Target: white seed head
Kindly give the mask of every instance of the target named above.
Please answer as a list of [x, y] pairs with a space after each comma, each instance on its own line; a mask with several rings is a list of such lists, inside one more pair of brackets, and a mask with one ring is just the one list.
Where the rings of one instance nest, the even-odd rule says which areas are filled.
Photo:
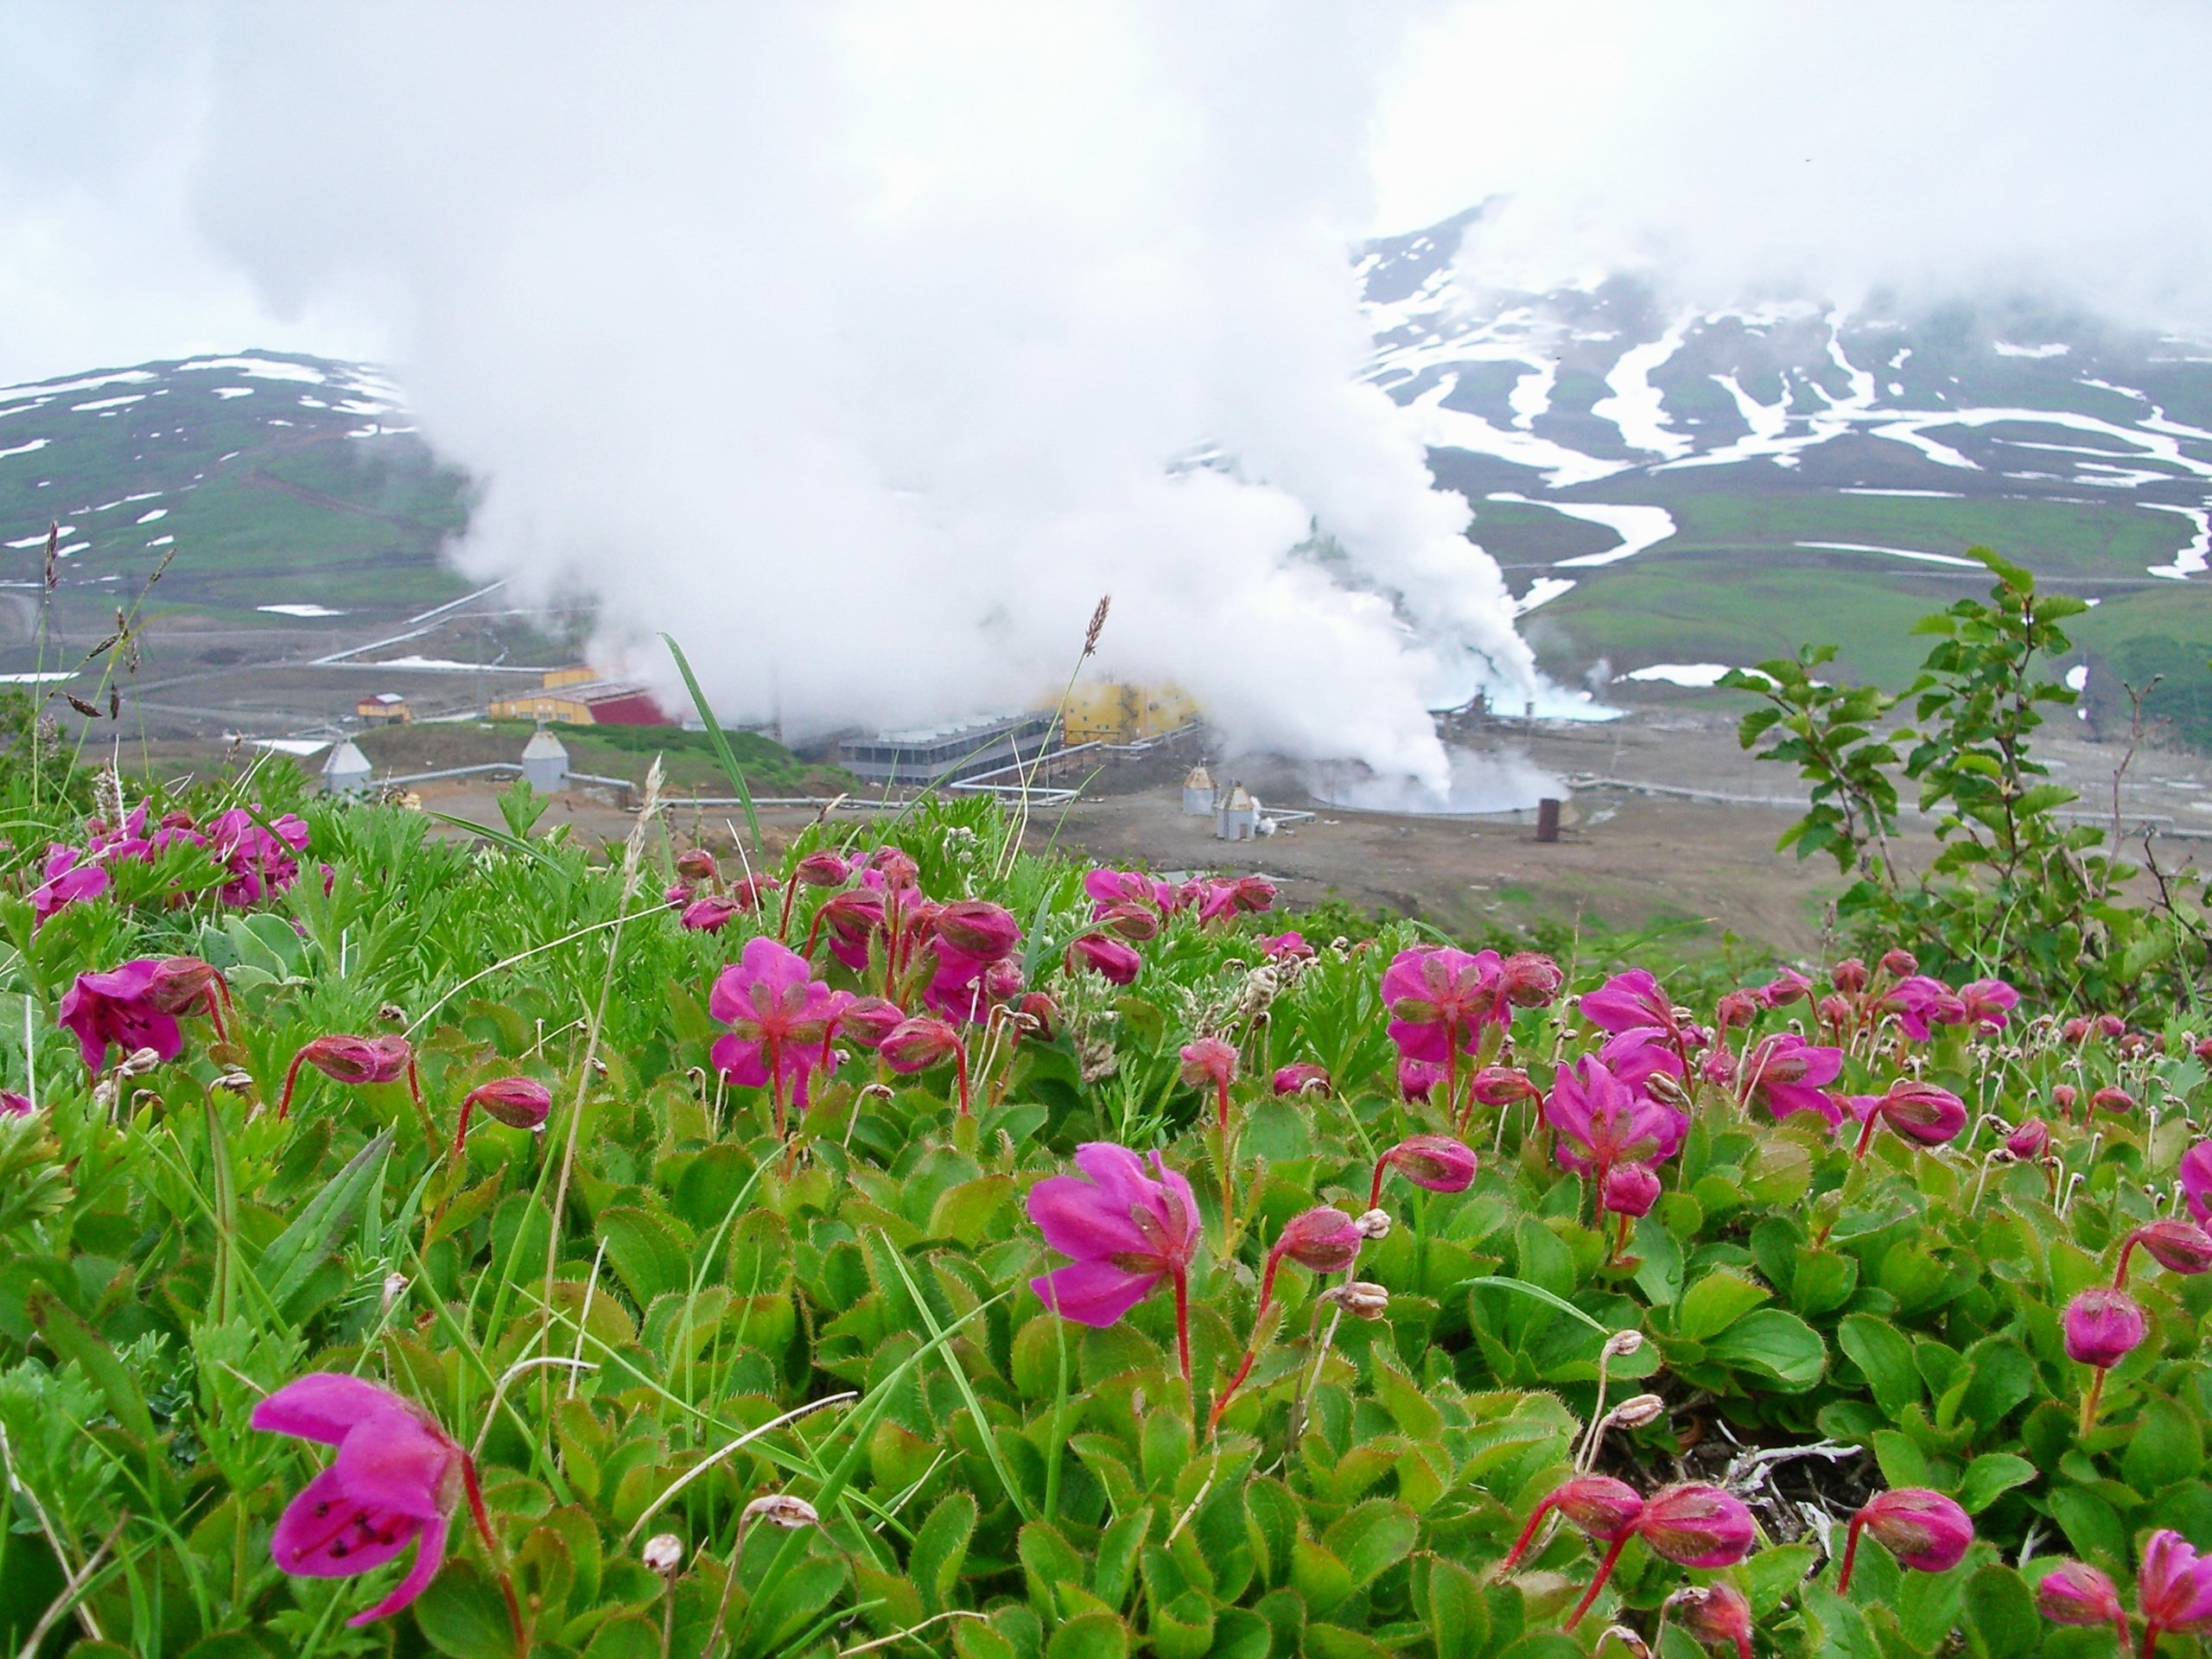
[[664, 1577], [672, 1577], [681, 1567], [684, 1554], [683, 1542], [674, 1533], [661, 1533], [650, 1537], [642, 1547], [641, 1560], [649, 1569]]
[[1356, 1281], [1332, 1288], [1325, 1298], [1333, 1300], [1357, 1319], [1372, 1322], [1387, 1317], [1390, 1294], [1385, 1287], [1369, 1281]]
[[1624, 1329], [1614, 1333], [1605, 1344], [1604, 1353], [1610, 1357], [1621, 1357], [1633, 1355], [1639, 1351], [1644, 1342], [1641, 1331], [1632, 1329]]
[[1648, 1393], [1635, 1395], [1623, 1402], [1609, 1413], [1607, 1420], [1611, 1425], [1630, 1428], [1640, 1427], [1659, 1418], [1666, 1411], [1666, 1403], [1662, 1396]]
[[394, 1272], [387, 1274], [383, 1282], [381, 1293], [380, 1312], [388, 1313], [395, 1304], [407, 1293], [410, 1282], [405, 1274]]
[[796, 1529], [819, 1525], [820, 1518], [813, 1505], [804, 1500], [788, 1494], [775, 1493], [765, 1495], [750, 1502], [742, 1512], [741, 1521], [760, 1520], [786, 1529]]
[[1392, 1226], [1392, 1219], [1387, 1212], [1378, 1208], [1363, 1212], [1357, 1219], [1355, 1224], [1362, 1237], [1367, 1239], [1381, 1239], [1389, 1236]]

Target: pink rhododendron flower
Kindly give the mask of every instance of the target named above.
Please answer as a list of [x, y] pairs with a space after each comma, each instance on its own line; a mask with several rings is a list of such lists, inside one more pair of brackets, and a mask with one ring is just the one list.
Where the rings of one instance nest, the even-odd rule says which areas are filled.
[[1663, 1161], [1679, 1149], [1688, 1126], [1683, 1114], [1621, 1084], [1599, 1060], [1587, 1057], [1560, 1068], [1542, 1115], [1557, 1135], [1555, 1154], [1560, 1164], [1580, 1173], [1599, 1175], [1621, 1163]]
[[1837, 1587], [1839, 1595], [1847, 1589], [1861, 1529], [1870, 1532], [1900, 1563], [1913, 1570], [1929, 1573], [1947, 1572], [1962, 1559], [1974, 1535], [1972, 1522], [1956, 1501], [1929, 1489], [1903, 1488], [1883, 1491], [1858, 1510], [1852, 1518]]
[[1633, 969], [1611, 977], [1600, 988], [1582, 996], [1578, 1006], [1585, 1019], [1603, 1030], [1617, 1033], [1641, 1026], [1656, 1026], [1672, 1037], [1680, 1027], [1672, 1002], [1650, 972]]
[[2075, 1560], [2058, 1562], [2037, 1586], [2037, 1605], [2044, 1617], [2055, 1623], [2076, 1625], [2113, 1624], [2118, 1637], [2120, 1650], [2124, 1656], [2132, 1650], [2132, 1641], [2126, 1615], [2112, 1580], [2103, 1573]]
[[1542, 1091], [1517, 1067], [1491, 1065], [1480, 1069], [1470, 1081], [1469, 1089], [1472, 1097], [1484, 1105], [1503, 1107], [1526, 1101], [1541, 1099]]
[[1391, 1015], [1388, 1033], [1404, 1056], [1437, 1065], [1450, 1065], [1456, 1052], [1475, 1052], [1484, 1025], [1508, 1025], [1512, 1007], [1504, 996], [1501, 959], [1494, 950], [1473, 955], [1448, 947], [1416, 947], [1398, 953], [1382, 978], [1382, 997]]
[[1473, 1182], [1478, 1164], [1476, 1153], [1462, 1142], [1446, 1135], [1425, 1134], [1406, 1137], [1384, 1153], [1377, 1161], [1371, 1186], [1369, 1209], [1378, 1207], [1385, 1173], [1394, 1169], [1418, 1186], [1431, 1191], [1447, 1192], [1463, 1192]]
[[1606, 1170], [1599, 1184], [1599, 1209], [1628, 1218], [1640, 1217], [1649, 1213], [1661, 1194], [1661, 1183], [1656, 1173], [1646, 1164], [1632, 1162], [1616, 1165]]
[[1843, 960], [1834, 966], [1830, 973], [1831, 982], [1835, 990], [1847, 995], [1854, 996], [1864, 991], [1870, 982], [1869, 971], [1863, 961], [1854, 957]]
[[880, 892], [861, 887], [833, 893], [816, 911], [808, 938], [805, 954], [810, 957], [817, 939], [825, 929], [830, 934], [830, 949], [834, 959], [857, 974], [868, 967], [870, 940], [886, 931], [887, 919], [886, 902]]
[[1500, 968], [1501, 987], [1508, 1001], [1516, 1007], [1535, 1007], [1548, 1006], [1556, 999], [1566, 978], [1554, 959], [1542, 953], [1522, 951], [1506, 957]]
[[507, 1077], [490, 1081], [477, 1087], [464, 1097], [460, 1109], [454, 1147], [456, 1155], [461, 1152], [474, 1110], [480, 1106], [497, 1122], [512, 1128], [541, 1132], [550, 1114], [551, 1096], [544, 1084], [524, 1077]]
[[1276, 935], [1262, 937], [1257, 942], [1268, 960], [1313, 960], [1316, 955], [1314, 948], [1295, 930]]
[[1751, 1606], [1741, 1591], [1724, 1580], [1707, 1585], [1685, 1586], [1668, 1596], [1663, 1609], [1673, 1611], [1681, 1625], [1706, 1647], [1732, 1645], [1739, 1659], [1752, 1659]]
[[1982, 1032], [1990, 1033], [2003, 1029], [2008, 1025], [2010, 1014], [2020, 1000], [2017, 990], [2001, 980], [1984, 979], [1972, 982], [1960, 988], [1959, 995], [1963, 1004], [1967, 1019]]
[[1681, 1054], [1665, 1031], [1655, 1026], [1633, 1027], [1610, 1036], [1599, 1049], [1598, 1058], [1618, 1081], [1633, 1089], [1643, 1089], [1652, 1076], [1662, 1072], [1678, 1080], [1685, 1078], [1685, 1068]]
[[1104, 933], [1090, 932], [1079, 936], [1070, 944], [1065, 959], [1070, 971], [1084, 969], [1098, 973], [1111, 984], [1125, 986], [1134, 982], [1141, 965], [1141, 958], [1133, 948], [1122, 941]]
[[0, 1090], [0, 1116], [29, 1117], [35, 1115], [36, 1109], [29, 1097], [15, 1091]]
[[303, 1065], [310, 1065], [338, 1082], [355, 1086], [394, 1082], [404, 1076], [418, 1107], [422, 1100], [412, 1046], [404, 1036], [395, 1034], [368, 1038], [347, 1034], [330, 1034], [311, 1039], [296, 1052], [289, 1067], [276, 1115], [281, 1122], [288, 1115], [298, 1074]]
[[1174, 907], [1176, 894], [1173, 887], [1135, 871], [1116, 871], [1102, 868], [1091, 869], [1082, 879], [1083, 890], [1096, 904], [1093, 919], [1103, 917], [1109, 909], [1124, 903], [1146, 904], [1162, 910]]
[[1241, 912], [1262, 912], [1271, 909], [1277, 893], [1274, 884], [1263, 876], [1255, 874], [1224, 880], [1211, 880], [1205, 883], [1198, 899], [1198, 920], [1204, 925]]
[[104, 973], [81, 973], [60, 1001], [57, 1022], [77, 1037], [87, 1068], [96, 1075], [105, 1069], [108, 1047], [115, 1044], [125, 1056], [143, 1048], [151, 1048], [164, 1063], [175, 1058], [182, 1048], [181, 1031], [175, 1016], [156, 1006], [152, 995], [161, 965], [156, 959], [136, 959]]
[[1738, 989], [1726, 993], [1718, 1001], [1715, 1009], [1715, 1025], [1722, 1031], [1747, 1027], [1753, 1022], [1764, 1006], [1756, 993], [1749, 990]]
[[298, 877], [298, 855], [307, 848], [308, 827], [295, 815], [287, 814], [272, 819], [265, 829], [250, 809], [239, 807], [219, 815], [204, 827], [204, 842], [218, 860], [227, 867], [232, 878], [219, 892], [222, 902], [237, 908], [259, 902], [264, 897], [289, 889]]
[[1444, 1083], [1446, 1073], [1444, 1066], [1402, 1056], [1397, 1063], [1396, 1072], [1398, 1085], [1402, 1097], [1408, 1101], [1427, 1101], [1438, 1086]]
[[679, 918], [680, 925], [686, 930], [717, 933], [743, 908], [733, 898], [717, 894], [710, 894], [693, 899], [683, 908]]
[[1690, 1482], [1665, 1488], [1648, 1499], [1635, 1529], [1654, 1552], [1682, 1567], [1709, 1569], [1732, 1566], [1748, 1554], [1757, 1535], [1751, 1514], [1740, 1501], [1718, 1486]]
[[851, 866], [848, 860], [834, 851], [817, 850], [801, 858], [793, 869], [794, 880], [801, 885], [825, 888], [842, 886], [851, 876]]
[[1948, 988], [1932, 978], [1915, 974], [1901, 980], [1882, 997], [1879, 1006], [1883, 1011], [1896, 1014], [1901, 1030], [1908, 1039], [1917, 1043], [1929, 1040], [1940, 1000], [1948, 995]]
[[1570, 1478], [1540, 1501], [1498, 1571], [1510, 1573], [1518, 1564], [1546, 1516], [1555, 1510], [1585, 1535], [1609, 1543], [1631, 1535], [1644, 1507], [1643, 1497], [1623, 1481], [1606, 1476], [1586, 1475]]
[[44, 881], [28, 895], [35, 915], [35, 925], [40, 925], [68, 904], [96, 898], [105, 892], [112, 880], [107, 869], [98, 862], [80, 862], [83, 855], [78, 849], [57, 843], [51, 846], [42, 870]]
[[1865, 1125], [1854, 1149], [1854, 1156], [1864, 1157], [1878, 1127], [1885, 1124], [1902, 1137], [1930, 1147], [1944, 1144], [1955, 1138], [1966, 1127], [1968, 1111], [1961, 1097], [1938, 1086], [1908, 1078], [1895, 1082], [1883, 1096], [1853, 1096], [1847, 1100], [1851, 1114]]
[[1211, 1090], [1217, 1101], [1218, 1122], [1225, 1128], [1229, 1121], [1229, 1090], [1238, 1071], [1238, 1052], [1235, 1046], [1217, 1037], [1202, 1036], [1179, 1050], [1181, 1078], [1188, 1084]]
[[2157, 1219], [2134, 1230], [2124, 1243], [2115, 1275], [2115, 1283], [2124, 1283], [2129, 1255], [2139, 1246], [2169, 1271], [2193, 1275], [2212, 1268], [2212, 1234], [2195, 1221], [2175, 1217]]
[[1330, 1092], [1331, 1080], [1326, 1068], [1313, 1062], [1298, 1062], [1279, 1067], [1272, 1077], [1272, 1091], [1276, 1096], [1300, 1096], [1313, 1093], [1326, 1097]]
[[2042, 1157], [2048, 1147], [2050, 1136], [2050, 1126], [2042, 1119], [2031, 1117], [2024, 1121], [2009, 1135], [2005, 1143], [2005, 1149], [2009, 1156], [2018, 1161], [2032, 1161]]
[[1129, 901], [1101, 907], [1094, 918], [1098, 925], [1126, 941], [1142, 943], [1157, 937], [1163, 925], [1162, 912], [1147, 904]]
[[1785, 1033], [1762, 1039], [1745, 1055], [1739, 1077], [1743, 1099], [1762, 1101], [1778, 1120], [1802, 1111], [1813, 1111], [1833, 1127], [1840, 1122], [1842, 1113], [1824, 1091], [1824, 1085], [1834, 1083], [1842, 1071], [1843, 1053], [1840, 1048], [1809, 1046], [1796, 1033]]
[[1074, 1159], [1081, 1176], [1050, 1176], [1030, 1189], [1027, 1211], [1052, 1249], [1072, 1259], [1070, 1263], [1032, 1280], [1032, 1288], [1051, 1309], [1076, 1322], [1102, 1328], [1115, 1324], [1166, 1279], [1173, 1279], [1178, 1302], [1179, 1344], [1185, 1378], [1189, 1376], [1187, 1322], [1184, 1309], [1185, 1277], [1201, 1234], [1198, 1211], [1187, 1179], [1165, 1166], [1157, 1151], [1150, 1155], [1151, 1173], [1135, 1153], [1113, 1143], [1090, 1142], [1078, 1147]]
[[2190, 1213], [2201, 1223], [2212, 1223], [2212, 1139], [2196, 1143], [2180, 1158], [2177, 1174]]
[[2109, 1085], [2097, 1089], [2090, 1097], [2091, 1110], [2101, 1110], [2117, 1114], [2135, 1110], [2138, 1103], [2132, 1095], [2119, 1087]]
[[1886, 952], [1878, 959], [1878, 964], [1883, 972], [1895, 978], [1908, 978], [1917, 975], [1919, 964], [1916, 957], [1910, 951], [1897, 947]]
[[2145, 1541], [2137, 1581], [2138, 1602], [2146, 1624], [2142, 1649], [2147, 1659], [2155, 1655], [2158, 1636], [2163, 1631], [2196, 1633], [2212, 1626], [2212, 1556], [2201, 1556], [2177, 1531], [2159, 1529]]
[[1803, 975], [1786, 967], [1778, 969], [1774, 978], [1752, 993], [1768, 1010], [1778, 1009], [1801, 998], [1809, 1003], [1815, 1000], [1813, 982]]
[[814, 1071], [834, 1071], [838, 1057], [830, 1040], [836, 1021], [852, 999], [813, 978], [804, 959], [774, 939], [762, 936], [747, 941], [737, 963], [724, 969], [715, 982], [709, 1001], [709, 1014], [731, 1028], [709, 1051], [715, 1066], [732, 1082], [747, 1086], [769, 1087], [778, 1135], [785, 1132], [785, 1085], [790, 1085], [790, 1103], [804, 1108]]
[[416, 1547], [412, 1567], [390, 1595], [347, 1622], [357, 1627], [391, 1615], [412, 1603], [436, 1576], [446, 1554], [452, 1517], [465, 1496], [481, 1511], [467, 1454], [425, 1412], [391, 1390], [351, 1375], [311, 1372], [258, 1402], [251, 1416], [252, 1427], [336, 1446], [336, 1458], [296, 1496], [279, 1519], [271, 1541], [272, 1555], [283, 1572], [304, 1577], [349, 1577], [372, 1571]]
[[950, 1059], [955, 1064], [959, 1112], [963, 1117], [971, 1114], [966, 1049], [955, 1027], [944, 1020], [920, 1014], [903, 1021], [882, 1039], [878, 1050], [883, 1060], [893, 1071], [906, 1075], [920, 1073]]

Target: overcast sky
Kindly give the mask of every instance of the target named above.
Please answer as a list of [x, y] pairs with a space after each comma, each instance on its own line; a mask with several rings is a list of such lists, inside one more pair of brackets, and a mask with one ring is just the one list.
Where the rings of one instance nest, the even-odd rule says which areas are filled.
[[[2131, 316], [2204, 326], [2212, 314], [2212, 216], [2201, 168], [2212, 147], [2212, 8], [2196, 0], [2102, 0], [2092, 7], [2013, 0], [1586, 3], [1571, 0], [1355, 7], [1370, 39], [1357, 69], [1371, 108], [1346, 137], [1364, 192], [1334, 192], [1357, 232], [1412, 228], [1493, 195], [1511, 203], [1475, 258], [1498, 278], [1529, 282], [1643, 264], [1707, 297], [1745, 287], [2041, 289], [2096, 299]], [[239, 255], [241, 218], [282, 205], [239, 201], [213, 133], [237, 118], [242, 43], [266, 32], [247, 6], [12, 3], [0, 14], [0, 382], [217, 346], [287, 346], [360, 355], [403, 351], [409, 320], [398, 297], [326, 289], [272, 296]], [[1101, 16], [1134, 8], [1071, 3], [1063, 6], [931, 5], [970, 26], [929, 31], [937, 59], [880, 49], [904, 27], [899, 5], [849, 6], [847, 69], [879, 79], [880, 107], [898, 116], [849, 135], [911, 186], [931, 166], [997, 168], [1070, 96], [1084, 106], [1080, 141], [1049, 150], [1071, 190], [1084, 188], [1088, 150], [1175, 164], [1177, 111], [1096, 60]], [[364, 149], [403, 145], [413, 111], [404, 82], [343, 113]], [[1253, 44], [1309, 28], [1306, 10], [1220, 0], [1204, 6]], [[309, 88], [326, 76], [308, 39], [289, 71]], [[559, 13], [514, 11], [512, 34], [543, 36]], [[609, 99], [599, 118], [616, 124], [635, 108]]]

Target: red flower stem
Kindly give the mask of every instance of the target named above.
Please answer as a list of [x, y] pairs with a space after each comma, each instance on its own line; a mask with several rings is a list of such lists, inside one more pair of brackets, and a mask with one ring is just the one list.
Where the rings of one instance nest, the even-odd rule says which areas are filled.
[[1863, 1160], [1869, 1148], [1873, 1135], [1880, 1120], [1880, 1112], [1878, 1107], [1869, 1110], [1864, 1127], [1853, 1151], [1854, 1160]]
[[1186, 1272], [1179, 1268], [1173, 1274], [1173, 1283], [1179, 1355], [1181, 1376], [1188, 1389], [1192, 1383], [1192, 1373], [1189, 1332], [1189, 1310]]
[[1446, 1121], [1459, 1130], [1458, 1090], [1457, 1087], [1459, 1048], [1457, 1033], [1447, 1027], [1447, 1052], [1444, 1107]]
[[1212, 1436], [1229, 1403], [1248, 1376], [1255, 1361], [1258, 1338], [1265, 1318], [1271, 1306], [1273, 1288], [1281, 1258], [1281, 1247], [1270, 1252], [1266, 1262], [1258, 1304], [1249, 1340], [1237, 1370], [1216, 1400], [1209, 1416], [1207, 1431]]
[[1370, 1203], [1368, 1207], [1370, 1211], [1379, 1208], [1380, 1198], [1385, 1177], [1389, 1166], [1388, 1154], [1377, 1161], [1371, 1183]]
[[495, 1570], [505, 1600], [517, 1655], [527, 1653], [530, 1645], [505, 1552], [491, 1526], [473, 1459], [465, 1452], [461, 1454], [465, 1488], [474, 1522]]
[[295, 1056], [289, 1065], [283, 1088], [276, 1119], [281, 1122], [286, 1119], [293, 1095], [297, 1075], [307, 1057], [307, 1052], [304, 1046]]
[[2139, 1242], [2139, 1235], [2132, 1233], [2123, 1244], [2113, 1283], [2114, 1290], [2124, 1288], [2130, 1258]]
[[1573, 1631], [1593, 1602], [1610, 1576], [1630, 1536], [1633, 1535], [1632, 1530], [1624, 1532], [1611, 1541], [1590, 1585], [1567, 1620], [1565, 1628]]
[[823, 909], [818, 907], [810, 923], [804, 948], [801, 954], [810, 964], [813, 952], [817, 945], [823, 918]]
[[458, 1160], [462, 1154], [464, 1141], [474, 1105], [474, 1096], [464, 1098], [460, 1113], [456, 1132], [453, 1144], [452, 1155]]
[[769, 1034], [765, 1038], [773, 1125], [774, 1131], [779, 1141], [785, 1139], [785, 1115], [781, 1087], [780, 1043], [776, 1035]]
[[1554, 1507], [1554, 1498], [1548, 1495], [1535, 1509], [1512, 1548], [1498, 1569], [1501, 1575], [1512, 1571], [1532, 1541], [1539, 1528]]
[[1609, 1266], [1618, 1262], [1627, 1243], [1632, 1219], [1629, 1213], [1624, 1212], [1618, 1217], [1618, 1226], [1605, 1264]]
[[1225, 1134], [1230, 1123], [1230, 1090], [1228, 1080], [1223, 1077], [1217, 1085], [1217, 1123]]
[[2098, 1413], [2101, 1393], [2108, 1372], [2103, 1368], [2096, 1368], [2089, 1388], [2083, 1400], [2080, 1426], [2080, 1436], [2084, 1439], [2092, 1432]]
[[785, 887], [777, 934], [779, 942], [787, 940], [789, 925], [798, 882], [795, 876]]
[[222, 982], [218, 979], [208, 986], [202, 994], [207, 1004], [207, 1013], [219, 1041], [227, 1043], [228, 1038], [221, 1008], [215, 993], [215, 986]]
[[969, 1064], [965, 1042], [955, 1039], [954, 1052], [958, 1093], [959, 1116], [972, 1117]]
[[2147, 1621], [2142, 1650], [2144, 1659], [2153, 1659], [2156, 1644], [2161, 1628], [2156, 1621]]
[[2123, 1659], [2131, 1659], [2133, 1652], [2132, 1634], [2127, 1616], [2124, 1610], [2116, 1608], [2113, 1618], [2117, 1635], [2119, 1651]]
[[1847, 1592], [1852, 1573], [1861, 1530], [1864, 1524], [1863, 1513], [1854, 1515], [1848, 1529], [1847, 1544], [1840, 1567], [1836, 1592], [1840, 1596]]

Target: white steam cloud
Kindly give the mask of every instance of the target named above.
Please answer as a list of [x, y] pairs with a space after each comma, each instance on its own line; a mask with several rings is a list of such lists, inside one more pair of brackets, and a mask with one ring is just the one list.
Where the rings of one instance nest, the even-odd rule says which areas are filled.
[[[1443, 787], [1449, 770], [1426, 710], [1489, 684], [1516, 702], [1534, 682], [1496, 566], [1465, 539], [1465, 503], [1433, 487], [1421, 446], [1383, 395], [1354, 379], [1367, 347], [1346, 255], [1371, 209], [1363, 137], [1390, 31], [1366, 10], [1154, 5], [896, 7], [861, 3], [746, 10], [299, 9], [223, 16], [200, 207], [216, 234], [286, 304], [343, 302], [400, 319], [396, 363], [428, 434], [487, 483], [461, 558], [467, 569], [599, 601], [604, 652], [671, 685], [654, 630], [677, 634], [726, 717], [782, 714], [799, 727], [921, 721], [1033, 702], [1066, 676], [1096, 598], [1115, 596], [1101, 663], [1127, 677], [1180, 682], [1236, 742], [1306, 756], [1348, 756]], [[1170, 467], [1207, 444], [1221, 465]]]

